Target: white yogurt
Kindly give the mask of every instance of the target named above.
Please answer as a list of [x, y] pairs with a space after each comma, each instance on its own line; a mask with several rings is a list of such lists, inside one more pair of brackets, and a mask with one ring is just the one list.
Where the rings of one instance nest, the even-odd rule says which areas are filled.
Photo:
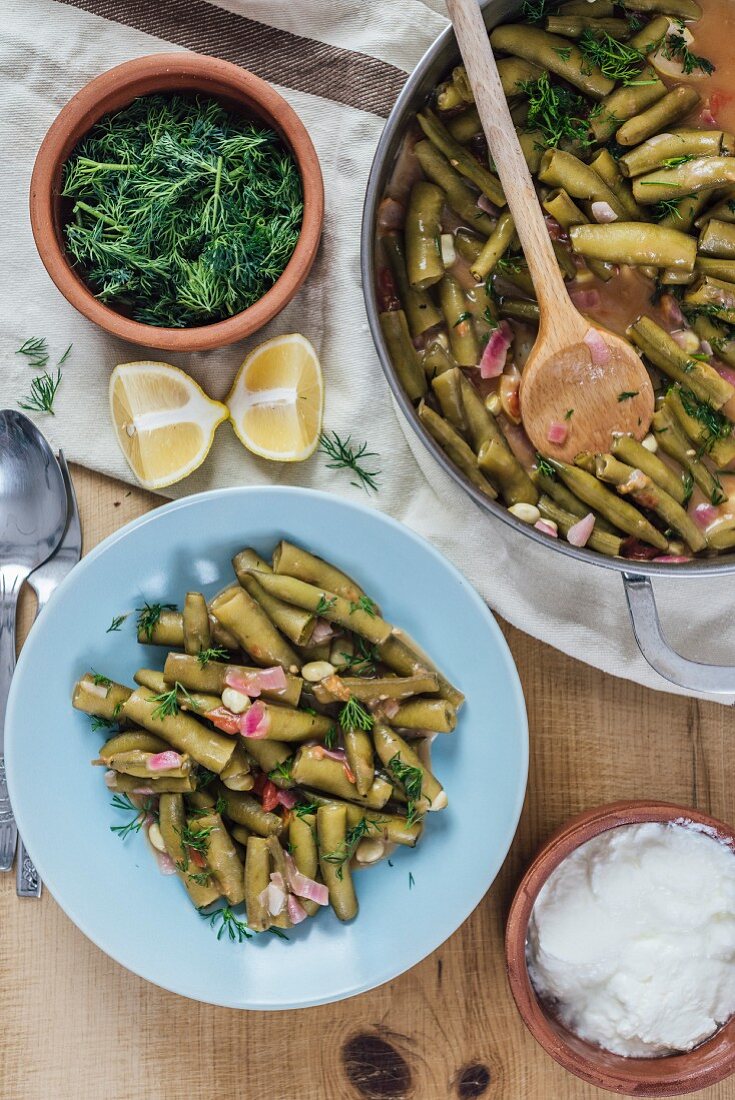
[[539, 893], [530, 921], [527, 954], [529, 973], [535, 989], [568, 1028], [584, 1039], [625, 1057], [658, 1056], [689, 1050], [707, 1038], [735, 1012], [735, 856], [730, 848], [695, 825], [650, 823], [613, 828], [584, 844], [558, 866]]

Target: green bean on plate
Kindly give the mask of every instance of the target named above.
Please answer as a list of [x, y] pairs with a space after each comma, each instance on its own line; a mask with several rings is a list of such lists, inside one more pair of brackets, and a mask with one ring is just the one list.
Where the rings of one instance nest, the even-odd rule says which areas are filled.
[[110, 827], [123, 839], [143, 831], [163, 873], [177, 876], [194, 906], [206, 916], [215, 903], [243, 907], [248, 931], [282, 933], [330, 904], [340, 921], [352, 920], [358, 913], [358, 885], [352, 873], [388, 858], [395, 845], [414, 847], [422, 836], [426, 814], [446, 809], [448, 798], [429, 761], [432, 737], [454, 731], [464, 698], [405, 633], [384, 618], [378, 602], [337, 566], [284, 539], [267, 562], [249, 547], [233, 557], [233, 583], [208, 602], [199, 591], [182, 594], [181, 606], [145, 603], [138, 611], [136, 634], [147, 655], [129, 687], [91, 669], [74, 685], [72, 702], [106, 738], [91, 763], [102, 768], [115, 808], [128, 816]]
[[[423, 429], [475, 495], [500, 501], [516, 518], [547, 536], [612, 557], [677, 563], [734, 550], [735, 541], [735, 113], [725, 82], [733, 77], [717, 24], [727, 17], [721, 1], [647, 0], [626, 4], [561, 4], [553, 0], [525, 0], [515, 20], [489, 31], [503, 87], [570, 297], [584, 316], [630, 340], [650, 373], [656, 395], [655, 418], [644, 440], [614, 431], [607, 454], [578, 454], [573, 464], [557, 463], [553, 446], [575, 442], [575, 408], [549, 423], [545, 453], [533, 450], [523, 426], [523, 368], [536, 336], [539, 314], [534, 289], [475, 106], [473, 90], [462, 64], [447, 72], [408, 124], [379, 207], [375, 245], [378, 303], [388, 356]], [[621, 391], [620, 406], [637, 395]]]

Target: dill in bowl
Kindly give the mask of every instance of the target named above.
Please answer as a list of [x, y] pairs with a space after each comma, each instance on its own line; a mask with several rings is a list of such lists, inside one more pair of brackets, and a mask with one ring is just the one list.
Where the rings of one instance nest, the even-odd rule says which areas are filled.
[[64, 168], [62, 193], [71, 205], [63, 232], [68, 255], [97, 298], [148, 325], [178, 328], [203, 325], [229, 318], [254, 304], [273, 286], [287, 266], [299, 238], [303, 214], [303, 189], [296, 161], [275, 132], [259, 122], [229, 112], [219, 103], [206, 97], [153, 95], [137, 98], [128, 107], [103, 117], [76, 147]]

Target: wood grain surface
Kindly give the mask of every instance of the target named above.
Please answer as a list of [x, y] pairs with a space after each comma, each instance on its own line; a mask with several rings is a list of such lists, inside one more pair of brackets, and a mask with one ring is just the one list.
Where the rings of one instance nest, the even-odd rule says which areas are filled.
[[[504, 916], [518, 878], [535, 850], [563, 820], [584, 808], [621, 798], [654, 797], [696, 806], [730, 822], [735, 818], [735, 789], [726, 776], [734, 735], [732, 713], [728, 708], [656, 693], [597, 672], [505, 625], [503, 629], [519, 667], [528, 705], [531, 734], [531, 771], [526, 805], [512, 850], [495, 885], [463, 927], [427, 960], [389, 985], [337, 1005], [283, 1013], [247, 1013], [196, 1004], [153, 987], [108, 959], [76, 929], [45, 891], [41, 902], [16, 898], [14, 875], [0, 875], [0, 1097], [4, 1100], [423, 1100], [588, 1100], [610, 1096], [567, 1075], [535, 1045], [518, 1018], [505, 982], [502, 946]], [[73, 467], [87, 550], [122, 524], [160, 503], [160, 499]], [[710, 1100], [734, 1100], [732, 1080], [697, 1094]], [[22, 631], [27, 628], [33, 608], [29, 599], [22, 608]]]

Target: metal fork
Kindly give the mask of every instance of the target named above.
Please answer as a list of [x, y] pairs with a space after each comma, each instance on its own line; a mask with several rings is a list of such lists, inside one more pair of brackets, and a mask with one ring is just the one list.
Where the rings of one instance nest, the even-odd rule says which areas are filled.
[[[63, 452], [59, 450], [58, 459], [66, 488], [68, 504], [68, 517], [66, 530], [56, 553], [45, 563], [28, 576], [28, 581], [37, 596], [37, 617], [50, 599], [57, 587], [81, 558], [82, 542], [81, 527], [75, 492]], [[16, 873], [16, 888], [18, 896], [41, 898], [42, 883], [37, 871], [25, 848], [23, 841], [19, 838]]]

